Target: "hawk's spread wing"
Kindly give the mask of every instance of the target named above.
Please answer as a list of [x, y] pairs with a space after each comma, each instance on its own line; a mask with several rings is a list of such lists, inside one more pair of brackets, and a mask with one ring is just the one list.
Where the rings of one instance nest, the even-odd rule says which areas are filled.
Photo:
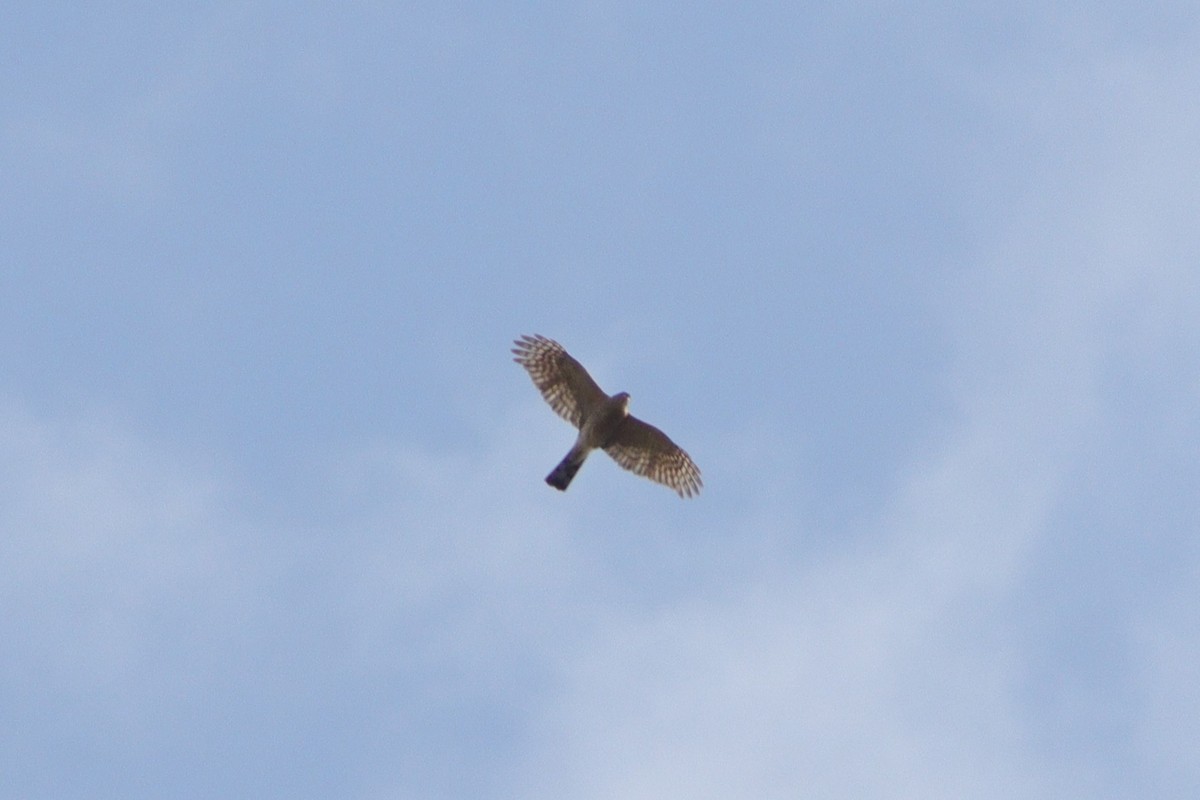
[[572, 358], [558, 342], [540, 335], [525, 335], [513, 343], [517, 346], [511, 351], [517, 356], [513, 359], [527, 370], [533, 382], [553, 410], [577, 428], [581, 427], [584, 419], [605, 402], [608, 398], [579, 362]]
[[604, 449], [621, 467], [671, 488], [682, 497], [689, 497], [698, 493], [702, 485], [700, 471], [688, 454], [659, 429], [632, 416], [627, 416], [618, 427], [614, 439]]

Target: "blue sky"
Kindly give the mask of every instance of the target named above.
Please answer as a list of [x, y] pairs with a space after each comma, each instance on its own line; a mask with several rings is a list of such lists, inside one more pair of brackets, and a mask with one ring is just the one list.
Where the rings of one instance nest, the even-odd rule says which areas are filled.
[[[6, 267], [0, 272], [0, 638], [0, 797], [527, 798], [1192, 798], [1200, 791], [1200, 366], [1200, 16], [1191, 3], [783, 4], [106, 4], [87, 9], [18, 1], [0, 11], [0, 209]], [[573, 440], [507, 352], [522, 332], [552, 336], [694, 456], [707, 485], [688, 502], [595, 456], [564, 495], [541, 482]]]

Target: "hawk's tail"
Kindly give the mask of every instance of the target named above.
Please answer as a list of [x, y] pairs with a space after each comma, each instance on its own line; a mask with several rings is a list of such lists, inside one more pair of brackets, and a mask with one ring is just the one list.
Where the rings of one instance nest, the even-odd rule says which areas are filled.
[[587, 457], [587, 451], [573, 447], [564, 458], [551, 472], [545, 479], [546, 483], [564, 492]]

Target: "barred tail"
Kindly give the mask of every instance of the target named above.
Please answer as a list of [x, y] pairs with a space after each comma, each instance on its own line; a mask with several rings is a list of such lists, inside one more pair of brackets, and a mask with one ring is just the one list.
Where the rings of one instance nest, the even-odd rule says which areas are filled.
[[546, 483], [564, 492], [587, 457], [587, 451], [582, 449], [573, 447], [564, 458], [551, 472], [545, 479]]

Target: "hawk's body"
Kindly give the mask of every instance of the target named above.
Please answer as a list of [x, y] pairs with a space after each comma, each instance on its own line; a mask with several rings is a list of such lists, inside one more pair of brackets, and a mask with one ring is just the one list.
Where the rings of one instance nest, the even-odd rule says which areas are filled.
[[699, 493], [702, 484], [699, 470], [689, 456], [660, 430], [628, 414], [629, 395], [623, 392], [609, 397], [595, 382], [583, 367], [556, 342], [543, 336], [524, 336], [515, 342], [515, 361], [522, 365], [553, 410], [577, 428], [580, 434], [571, 450], [546, 478], [548, 484], [564, 491], [592, 449], [603, 449], [623, 468], [672, 488], [684, 498]]

